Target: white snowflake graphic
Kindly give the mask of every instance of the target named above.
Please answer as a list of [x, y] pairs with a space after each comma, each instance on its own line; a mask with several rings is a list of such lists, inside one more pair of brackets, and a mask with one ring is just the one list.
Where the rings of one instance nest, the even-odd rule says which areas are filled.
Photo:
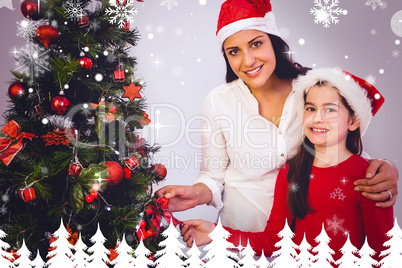
[[367, 0], [365, 4], [365, 6], [371, 6], [373, 10], [376, 10], [377, 6], [378, 6], [382, 7], [384, 4], [385, 3], [381, 1], [383, 0]]
[[21, 37], [27, 41], [31, 41], [35, 36], [35, 31], [39, 26], [44, 24], [44, 22], [42, 21], [37, 21], [28, 19], [24, 19], [20, 21], [15, 23], [17, 23], [17, 33], [16, 35]]
[[45, 48], [35, 44], [27, 44], [25, 48], [21, 48], [20, 51], [14, 50], [14, 57], [18, 66], [15, 71], [23, 72], [32, 77], [37, 77], [44, 74], [46, 71], [50, 71], [49, 66], [49, 50], [45, 49]]
[[315, 17], [314, 23], [318, 24], [321, 23], [323, 24], [323, 27], [327, 28], [329, 27], [331, 23], [337, 24], [339, 21], [338, 16], [341, 15], [346, 15], [347, 11], [339, 7], [338, 8], [339, 0], [331, 0], [331, 4], [329, 0], [314, 0], [314, 4], [316, 7], [310, 9], [310, 13], [314, 15]]
[[299, 187], [297, 183], [291, 183], [289, 186], [289, 190], [293, 192], [294, 192], [298, 191]]
[[5, 206], [1, 206], [3, 207], [0, 207], [0, 214], [5, 215], [7, 212], [7, 208]]
[[132, 5], [136, 2], [133, 0], [128, 0], [123, 3], [117, 2], [116, 6], [106, 8], [105, 12], [108, 17], [109, 15], [109, 22], [114, 24], [117, 23], [119, 27], [119, 28], [123, 28], [125, 26], [126, 22], [130, 22], [130, 23], [134, 22], [133, 16], [137, 14], [138, 14], [138, 10]]
[[377, 30], [373, 28], [373, 29], [370, 30], [370, 34], [374, 36], [375, 35], [377, 34]]
[[70, 1], [67, 1], [63, 6], [66, 10], [65, 12], [67, 16], [70, 20], [77, 21], [85, 15], [85, 13], [83, 9], [84, 6], [83, 5], [79, 0], [74, 0]]
[[366, 77], [365, 80], [369, 83], [373, 85], [375, 85], [376, 81], [376, 78], [372, 75], [370, 75]]
[[400, 53], [398, 50], [394, 50], [393, 52], [392, 50], [392, 56], [395, 58], [399, 57]]
[[162, 0], [161, 5], [161, 6], [165, 6], [169, 9], [167, 10], [172, 10], [170, 9], [174, 6], [178, 6], [178, 4], [176, 0]]
[[100, 23], [99, 21], [95, 20], [93, 21], [91, 21], [89, 28], [90, 29], [94, 31], [95, 32], [101, 28]]
[[343, 227], [344, 219], [340, 219], [336, 216], [338, 215], [334, 215], [332, 219], [328, 219], [326, 220], [327, 230], [332, 232], [335, 235], [337, 235], [339, 231], [339, 233], [343, 233], [343, 234], [347, 232], [347, 230]]

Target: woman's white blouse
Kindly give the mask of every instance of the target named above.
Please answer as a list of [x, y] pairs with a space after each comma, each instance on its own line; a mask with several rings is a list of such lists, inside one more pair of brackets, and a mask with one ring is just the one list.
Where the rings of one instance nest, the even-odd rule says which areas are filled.
[[264, 118], [259, 114], [257, 101], [242, 80], [238, 79], [229, 84], [225, 84], [210, 91], [203, 104], [202, 137], [202, 162], [199, 175], [194, 183], [205, 183], [213, 193], [213, 199], [210, 204], [219, 209], [219, 216], [223, 225], [228, 227], [245, 231], [263, 231], [272, 208], [276, 178], [280, 168], [286, 163], [287, 159], [295, 154], [302, 137], [303, 100], [297, 97], [293, 90], [289, 95], [285, 103], [280, 120], [279, 127]]

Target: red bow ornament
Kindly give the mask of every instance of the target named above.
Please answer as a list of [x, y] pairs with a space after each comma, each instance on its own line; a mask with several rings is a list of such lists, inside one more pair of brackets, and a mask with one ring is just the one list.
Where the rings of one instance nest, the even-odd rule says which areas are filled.
[[23, 145], [23, 139], [25, 138], [31, 140], [37, 135], [25, 132], [18, 134], [20, 128], [18, 124], [13, 120], [3, 126], [2, 131], [10, 137], [8, 138], [6, 137], [0, 138], [0, 160], [2, 160], [4, 164], [8, 166], [18, 152], [22, 149]]

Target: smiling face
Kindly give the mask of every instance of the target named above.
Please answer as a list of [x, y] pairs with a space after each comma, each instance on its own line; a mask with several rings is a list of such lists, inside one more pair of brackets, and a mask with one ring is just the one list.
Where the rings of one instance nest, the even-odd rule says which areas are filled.
[[276, 65], [276, 61], [274, 52], [271, 41], [266, 33], [256, 30], [244, 30], [234, 34], [226, 39], [224, 43], [224, 52], [234, 73], [248, 85], [252, 89], [257, 89], [261, 88], [267, 84], [268, 80], [274, 72]]
[[346, 149], [346, 139], [349, 132], [356, 130], [359, 126], [359, 124], [349, 112], [342, 100], [337, 89], [331, 86], [325, 85], [316, 85], [309, 90], [306, 97], [303, 121], [303, 126], [304, 132], [308, 139], [314, 144], [316, 151], [321, 151], [330, 147], [336, 147], [339, 149]]

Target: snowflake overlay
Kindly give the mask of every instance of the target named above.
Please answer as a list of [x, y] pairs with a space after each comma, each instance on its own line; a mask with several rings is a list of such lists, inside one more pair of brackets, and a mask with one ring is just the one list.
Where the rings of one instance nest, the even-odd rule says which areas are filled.
[[334, 215], [332, 219], [328, 219], [326, 220], [327, 230], [332, 232], [335, 236], [336, 235], [339, 233], [347, 234], [348, 232], [343, 226], [345, 220], [344, 219], [340, 219], [336, 216], [338, 215]]
[[126, 0], [128, 1], [124, 1], [124, 3], [120, 4], [120, 2], [116, 2], [118, 3], [114, 7], [110, 7], [105, 10], [106, 14], [109, 18], [109, 22], [115, 24], [113, 23], [118, 23], [119, 28], [123, 28], [126, 24], [128, 22], [132, 23], [134, 20], [132, 16], [138, 14], [138, 10], [132, 5], [136, 2], [133, 0]]
[[31, 41], [35, 36], [35, 32], [38, 27], [43, 24], [45, 24], [41, 21], [37, 21], [28, 19], [24, 19], [20, 21], [15, 23], [17, 23], [17, 33], [16, 35], [21, 37], [27, 41]]
[[43, 74], [47, 71], [50, 71], [49, 66], [49, 50], [45, 49], [45, 48], [35, 44], [31, 45], [27, 44], [25, 48], [21, 48], [20, 51], [15, 50], [13, 51], [17, 66], [20, 65], [14, 71], [19, 71], [27, 74], [32, 76], [30, 77], [38, 77]]
[[394, 50], [393, 52], [392, 50], [392, 56], [395, 58], [399, 57], [400, 53], [398, 50]]
[[367, 3], [366, 1], [365, 6], [371, 6], [373, 10], [376, 10], [377, 6], [383, 7], [382, 6], [385, 4], [381, 1], [383, 0], [367, 0]]
[[299, 187], [297, 183], [291, 183], [289, 186], [289, 190], [293, 192], [297, 192], [299, 189]]
[[314, 15], [315, 16], [314, 23], [318, 24], [322, 23], [325, 28], [329, 27], [331, 23], [337, 24], [339, 22], [338, 15], [346, 15], [347, 11], [339, 7], [338, 8], [339, 0], [331, 0], [331, 4], [330, 2], [329, 4], [330, 0], [314, 0], [314, 3], [315, 7], [310, 9], [310, 13]]
[[172, 10], [170, 9], [174, 6], [178, 6], [178, 4], [176, 0], [162, 0], [161, 5], [161, 6], [165, 6], [169, 9], [167, 10]]
[[85, 14], [84, 10], [83, 9], [83, 4], [78, 0], [71, 0], [73, 1], [68, 1], [64, 4], [64, 8], [67, 10], [65, 12], [68, 18], [76, 22], [77, 21], [82, 18]]

